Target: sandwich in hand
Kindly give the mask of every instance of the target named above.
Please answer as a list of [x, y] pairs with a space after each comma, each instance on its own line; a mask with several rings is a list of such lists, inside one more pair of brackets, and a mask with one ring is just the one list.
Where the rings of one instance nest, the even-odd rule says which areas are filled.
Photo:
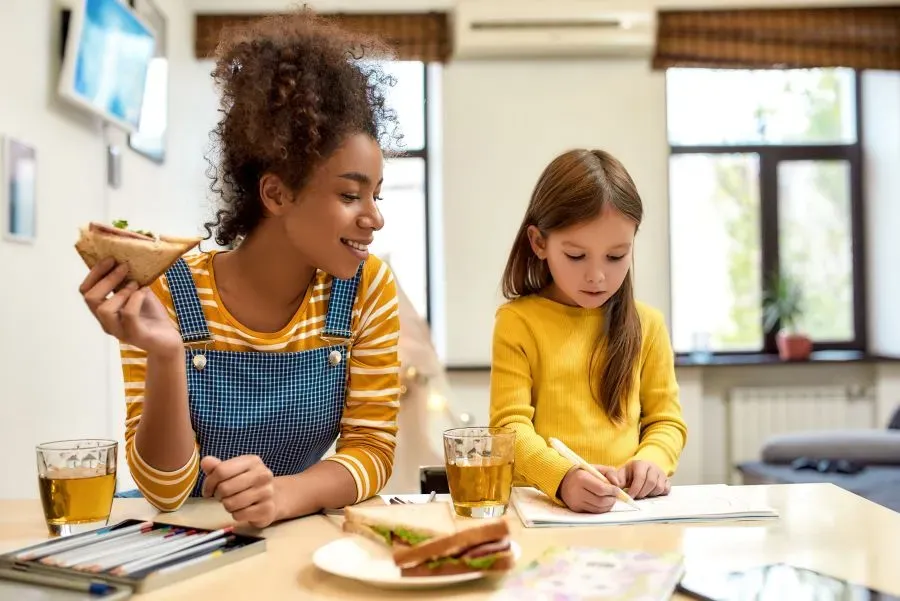
[[504, 519], [497, 519], [461, 528], [454, 533], [432, 538], [418, 545], [403, 548], [397, 547], [393, 550], [394, 563], [400, 568], [402, 577], [420, 577], [452, 575], [473, 572], [503, 572], [514, 568], [515, 561], [511, 548], [509, 527]]
[[155, 235], [150, 232], [138, 230], [130, 230], [126, 221], [115, 221], [112, 226], [94, 222], [81, 229], [79, 239], [74, 246], [88, 267], [92, 268], [102, 260], [111, 257], [119, 264], [128, 264], [128, 273], [126, 279], [131, 280], [143, 287], [152, 283], [183, 255], [202, 241], [200, 237], [188, 238]]
[[457, 530], [452, 508], [449, 503], [435, 502], [431, 503], [347, 506], [344, 510], [343, 531], [350, 533], [357, 534], [393, 548], [400, 548], [418, 545], [431, 539], [453, 533]]

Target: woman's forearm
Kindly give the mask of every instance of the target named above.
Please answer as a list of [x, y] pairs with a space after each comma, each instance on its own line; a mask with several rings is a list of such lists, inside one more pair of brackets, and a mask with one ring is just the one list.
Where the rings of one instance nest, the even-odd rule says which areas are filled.
[[145, 390], [141, 419], [135, 435], [136, 450], [145, 463], [160, 471], [175, 471], [185, 466], [191, 460], [194, 450], [195, 438], [190, 419], [185, 363], [183, 351], [180, 347], [171, 353], [161, 354], [149, 354], [147, 358]]
[[277, 507], [277, 520], [290, 519], [316, 513], [327, 508], [338, 508], [354, 504], [357, 499], [358, 491], [354, 478], [346, 468], [336, 462], [323, 460], [299, 474], [279, 477], [275, 479], [275, 495]]

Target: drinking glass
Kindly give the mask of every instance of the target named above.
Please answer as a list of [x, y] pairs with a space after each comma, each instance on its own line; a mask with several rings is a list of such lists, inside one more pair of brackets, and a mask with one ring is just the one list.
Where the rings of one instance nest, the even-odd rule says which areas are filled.
[[116, 485], [117, 441], [98, 439], [79, 439], [43, 443], [36, 446], [39, 490], [46, 522], [50, 534], [54, 536], [65, 536], [105, 526], [108, 522]]
[[515, 450], [515, 432], [507, 428], [467, 427], [448, 430], [443, 433], [445, 461], [450, 494], [456, 513], [464, 517], [483, 518], [498, 517], [504, 515], [508, 507], [512, 486]]

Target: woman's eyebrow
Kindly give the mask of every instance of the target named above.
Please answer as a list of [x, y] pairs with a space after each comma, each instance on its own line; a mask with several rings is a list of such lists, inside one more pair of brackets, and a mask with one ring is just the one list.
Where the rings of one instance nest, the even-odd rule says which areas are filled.
[[[352, 181], [364, 185], [371, 185], [372, 180], [369, 176], [363, 173], [359, 172], [347, 172], [339, 175], [338, 177]], [[377, 183], [380, 185], [383, 183], [383, 178]]]

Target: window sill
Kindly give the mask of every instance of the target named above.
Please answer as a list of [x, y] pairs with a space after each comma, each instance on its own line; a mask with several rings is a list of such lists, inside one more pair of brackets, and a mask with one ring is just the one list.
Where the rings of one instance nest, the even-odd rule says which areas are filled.
[[[775, 354], [764, 353], [720, 354], [714, 354], [705, 360], [700, 360], [687, 353], [676, 354], [675, 361], [675, 367], [712, 367], [759, 366], [782, 366], [845, 364], [868, 364], [900, 362], [900, 357], [868, 354], [860, 351], [844, 350], [836, 350], [826, 351], [814, 351], [808, 360], [800, 361], [783, 361]], [[446, 366], [445, 370], [450, 373], [479, 373], [490, 372], [490, 366], [473, 364], [471, 365], [452, 365]]]
[[874, 355], [859, 351], [845, 350], [834, 350], [830, 351], [814, 351], [808, 360], [798, 361], [783, 361], [776, 354], [762, 353], [727, 354], [714, 354], [707, 358], [697, 358], [687, 353], [680, 353], [675, 356], [675, 367], [729, 367], [736, 366], [805, 365], [861, 363], [871, 363], [894, 362], [900, 361], [900, 357]]

